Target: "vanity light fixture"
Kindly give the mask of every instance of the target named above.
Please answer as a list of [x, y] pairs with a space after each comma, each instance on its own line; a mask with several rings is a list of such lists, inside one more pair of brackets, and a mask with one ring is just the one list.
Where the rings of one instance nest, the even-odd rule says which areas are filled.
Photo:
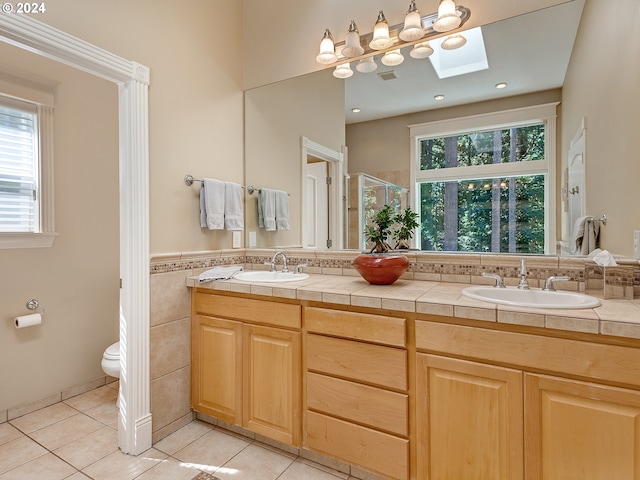
[[466, 38], [460, 34], [454, 34], [447, 37], [443, 40], [441, 44], [441, 48], [445, 50], [454, 50], [460, 48], [466, 44], [467, 42]]
[[433, 29], [438, 32], [446, 32], [457, 28], [461, 23], [461, 18], [457, 15], [456, 6], [454, 0], [441, 0], [438, 9], [438, 17], [433, 23]]
[[354, 20], [352, 20], [349, 27], [346, 39], [345, 46], [342, 51], [342, 53], [344, 56], [349, 58], [358, 56], [364, 54], [364, 49], [361, 45], [359, 32], [356, 25]]
[[422, 19], [415, 5], [415, 0], [411, 0], [411, 2], [405, 18], [404, 27], [398, 36], [402, 41], [411, 41], [418, 40], [424, 36], [426, 32], [424, 30], [422, 26]]
[[500, 82], [502, 83], [497, 83], [495, 86], [496, 89], [502, 89], [506, 88], [507, 84], [506, 82]]
[[[393, 66], [398, 65], [404, 58], [400, 51], [404, 47], [414, 47], [409, 54], [414, 58], [426, 58], [434, 52], [427, 39], [438, 36], [440, 32], [448, 31], [463, 25], [471, 16], [470, 10], [464, 6], [456, 7], [454, 0], [441, 0], [438, 12], [421, 17], [416, 5], [416, 0], [411, 0], [403, 24], [389, 26], [382, 10], [379, 11], [373, 32], [361, 35], [354, 20], [351, 20], [345, 41], [335, 44], [330, 30], [326, 29], [322, 38], [319, 52], [316, 58], [317, 62], [326, 65], [339, 64], [352, 61], [358, 61], [356, 68], [359, 72], [368, 73], [375, 71], [377, 67], [373, 57], [379, 53], [385, 55], [383, 64]], [[461, 36], [448, 41], [446, 45], [450, 50], [462, 45], [467, 41]], [[346, 68], [333, 74], [339, 78], [347, 78], [354, 72]]]
[[380, 10], [378, 16], [377, 20], [374, 27], [373, 38], [371, 42], [369, 43], [369, 47], [374, 50], [382, 50], [389, 47], [393, 45], [393, 41], [390, 37], [389, 32], [389, 27], [383, 12], [384, 11]]
[[331, 33], [329, 29], [326, 29], [320, 44], [320, 49], [319, 53], [316, 58], [316, 61], [321, 64], [331, 64], [337, 61], [338, 58], [335, 52], [335, 47], [333, 38]]
[[387, 66], [395, 66], [399, 65], [404, 62], [404, 57], [399, 49], [398, 50], [394, 50], [386, 52], [383, 56], [381, 60], [382, 63]]
[[439, 94], [434, 96], [434, 100], [439, 101], [440, 101], [444, 100], [445, 96], [441, 94]]
[[352, 76], [354, 72], [353, 71], [350, 67], [350, 63], [344, 63], [337, 66], [336, 67], [333, 73], [333, 76], [337, 78], [344, 79], [348, 78]]
[[376, 70], [379, 67], [375, 61], [375, 57], [367, 57], [360, 60], [356, 66], [357, 71], [363, 73], [370, 73]]

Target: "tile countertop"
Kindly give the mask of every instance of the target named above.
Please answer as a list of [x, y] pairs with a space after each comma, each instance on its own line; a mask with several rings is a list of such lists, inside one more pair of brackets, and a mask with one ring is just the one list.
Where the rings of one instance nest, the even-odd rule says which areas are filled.
[[462, 291], [468, 284], [401, 279], [390, 285], [371, 285], [358, 276], [310, 274], [309, 278], [299, 281], [276, 283], [250, 283], [233, 279], [199, 283], [197, 276], [187, 276], [186, 285], [190, 287], [291, 299], [325, 302], [335, 304], [456, 317], [491, 322], [538, 327], [569, 331], [640, 339], [640, 300], [627, 300], [621, 299], [601, 300], [601, 306], [590, 309], [536, 309], [501, 305], [475, 300], [462, 295]]

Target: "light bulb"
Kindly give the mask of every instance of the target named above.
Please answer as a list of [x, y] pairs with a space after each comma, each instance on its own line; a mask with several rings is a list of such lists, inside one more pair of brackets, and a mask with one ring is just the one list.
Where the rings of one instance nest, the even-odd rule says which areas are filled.
[[364, 54], [364, 49], [361, 45], [359, 32], [356, 25], [354, 21], [352, 20], [349, 27], [346, 39], [345, 46], [342, 51], [342, 53], [346, 58], [355, 57]]
[[350, 77], [353, 75], [353, 71], [350, 67], [350, 63], [345, 63], [337, 66], [336, 67], [333, 73], [333, 76], [337, 78], [345, 79]]
[[376, 23], [374, 27], [373, 38], [369, 45], [371, 49], [376, 50], [381, 50], [387, 48], [391, 46], [393, 42], [389, 35], [389, 29], [388, 24], [385, 18], [382, 10], [380, 10]]
[[373, 57], [368, 57], [359, 61], [355, 69], [362, 73], [370, 73], [376, 70], [378, 67]]
[[423, 59], [428, 57], [434, 53], [433, 49], [428, 42], [424, 42], [415, 45], [410, 52], [410, 57], [417, 59]]
[[387, 66], [395, 66], [400, 64], [404, 61], [404, 57], [401, 53], [399, 49], [397, 50], [393, 50], [388, 52], [384, 54], [381, 60], [382, 63]]
[[445, 39], [441, 44], [441, 48], [445, 50], [454, 50], [459, 48], [465, 45], [467, 41], [465, 37], [459, 34], [455, 34], [447, 37]]
[[337, 61], [339, 59], [335, 53], [335, 48], [333, 38], [329, 29], [326, 29], [320, 44], [320, 51], [316, 58], [316, 61], [321, 64], [331, 64]]
[[433, 29], [438, 32], [445, 32], [457, 28], [461, 23], [461, 18], [457, 15], [455, 3], [453, 0], [441, 0], [438, 10], [438, 17], [433, 23]]
[[420, 39], [426, 34], [422, 26], [422, 21], [419, 13], [415, 5], [415, 0], [411, 0], [411, 2], [405, 18], [403, 30], [399, 34], [399, 38], [404, 41], [414, 41]]

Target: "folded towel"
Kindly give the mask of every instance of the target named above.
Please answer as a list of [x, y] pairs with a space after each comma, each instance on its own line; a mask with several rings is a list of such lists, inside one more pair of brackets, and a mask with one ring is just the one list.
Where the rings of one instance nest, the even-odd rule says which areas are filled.
[[[204, 204], [205, 218], [205, 224], [208, 229], [215, 230], [224, 229], [225, 190], [225, 183], [221, 181], [213, 179], [205, 178], [202, 183], [201, 193], [204, 197], [204, 199], [201, 198], [201, 209]], [[201, 212], [201, 226], [202, 224], [202, 214]]]
[[266, 231], [272, 231], [276, 230], [276, 191], [268, 188], [261, 188], [259, 191], [258, 205], [259, 203], [259, 216], [262, 211], [262, 225]]
[[284, 191], [277, 190], [275, 194], [275, 210], [276, 228], [279, 230], [289, 230], [289, 200], [288, 193]]
[[224, 215], [224, 225], [227, 230], [244, 230], [243, 211], [242, 188], [240, 184], [229, 182], [225, 182], [225, 192]]
[[232, 278], [235, 274], [243, 270], [243, 266], [230, 266], [228, 267], [215, 267], [200, 274], [199, 277], [199, 282], [202, 283], [211, 281], [216, 280], [228, 279]]
[[603, 266], [616, 266], [618, 265], [614, 257], [611, 253], [606, 250], [603, 250], [593, 256], [593, 261], [597, 264]]

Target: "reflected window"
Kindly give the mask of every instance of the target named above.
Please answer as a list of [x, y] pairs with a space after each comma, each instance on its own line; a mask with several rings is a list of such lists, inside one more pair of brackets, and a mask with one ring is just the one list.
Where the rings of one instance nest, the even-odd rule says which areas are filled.
[[[506, 112], [459, 120], [459, 126], [454, 120], [411, 127], [414, 149], [415, 204], [421, 223], [419, 246], [422, 250], [436, 251], [535, 254], [552, 253], [554, 216], [549, 206], [556, 204], [550, 174], [554, 171], [555, 159], [551, 139], [556, 135], [548, 133], [555, 129], [555, 105], [553, 108]], [[450, 129], [439, 133], [437, 128], [445, 126]], [[496, 123], [505, 119], [507, 123]]]

